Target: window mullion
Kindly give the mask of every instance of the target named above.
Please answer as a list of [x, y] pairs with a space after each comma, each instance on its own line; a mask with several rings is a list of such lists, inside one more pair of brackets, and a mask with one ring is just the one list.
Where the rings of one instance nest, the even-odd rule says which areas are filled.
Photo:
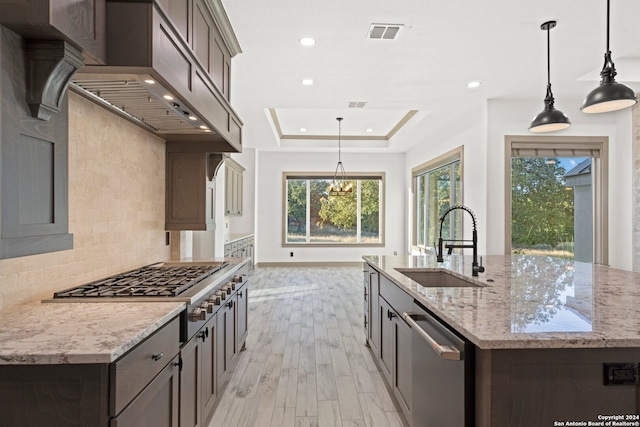
[[311, 217], [310, 210], [310, 192], [311, 182], [308, 178], [306, 181], [306, 215], [305, 223], [306, 239], [306, 243], [310, 243], [310, 233], [311, 229], [310, 224], [310, 215]]
[[361, 180], [358, 179], [356, 182], [357, 199], [356, 220], [356, 239], [357, 243], [361, 243], [362, 239], [361, 238]]

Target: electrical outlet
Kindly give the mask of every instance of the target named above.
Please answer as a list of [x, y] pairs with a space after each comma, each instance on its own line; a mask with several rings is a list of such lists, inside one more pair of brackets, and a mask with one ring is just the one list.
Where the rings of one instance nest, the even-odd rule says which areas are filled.
[[640, 385], [639, 367], [637, 363], [603, 363], [604, 373], [604, 385]]
[[290, 257], [293, 257], [294, 256], [294, 252], [290, 252]]
[[165, 238], [165, 245], [170, 245], [170, 236], [171, 236], [169, 231], [166, 231]]
[[395, 252], [394, 250], [393, 255], [397, 255], [398, 254], [396, 250]]

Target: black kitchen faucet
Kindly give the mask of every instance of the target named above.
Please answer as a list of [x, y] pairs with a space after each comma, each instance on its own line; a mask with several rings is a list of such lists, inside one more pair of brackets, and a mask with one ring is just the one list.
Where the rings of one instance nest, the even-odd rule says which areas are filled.
[[449, 239], [445, 242], [452, 242], [444, 245], [448, 250], [448, 254], [451, 255], [453, 248], [473, 248], [472, 276], [478, 276], [478, 273], [484, 272], [485, 270], [482, 263], [478, 264], [477, 257], [477, 230], [475, 214], [467, 207], [462, 205], [454, 205], [447, 210], [440, 218], [440, 229], [437, 252], [437, 262], [444, 262], [443, 253], [443, 245], [442, 230], [445, 218], [452, 210], [463, 210], [467, 212], [471, 215], [473, 224], [473, 235], [471, 244], [464, 244], [458, 242], [470, 242], [467, 240], [461, 240]]

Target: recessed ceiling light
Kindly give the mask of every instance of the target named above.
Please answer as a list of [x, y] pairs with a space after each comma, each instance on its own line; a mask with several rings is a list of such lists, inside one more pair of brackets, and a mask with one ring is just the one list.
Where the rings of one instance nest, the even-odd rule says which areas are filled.
[[204, 130], [206, 130], [209, 128], [207, 126], [203, 125], [201, 125], [200, 128]]
[[204, 132], [208, 133], [211, 132], [213, 132], [209, 129], [205, 129]]
[[315, 82], [311, 79], [304, 79], [300, 82], [304, 85], [307, 86], [313, 85], [314, 83]]
[[155, 81], [151, 79], [145, 79], [144, 82], [148, 84], [155, 84]]
[[164, 97], [163, 95], [164, 99], [168, 100], [172, 100], [174, 99], [173, 96], [169, 95], [164, 95]]
[[316, 42], [315, 39], [314, 39], [310, 37], [304, 37], [299, 40], [299, 43], [304, 46], [311, 46], [315, 45]]
[[196, 116], [190, 115], [189, 114], [188, 118], [193, 121], [195, 121], [199, 119]]
[[470, 88], [478, 88], [481, 84], [481, 82], [479, 81], [471, 81], [467, 83], [467, 87]]
[[302, 132], [306, 132], [307, 129], [305, 128], [300, 128], [301, 133]]
[[373, 129], [369, 128], [365, 130], [367, 131], [365, 132], [369, 133], [373, 132]]

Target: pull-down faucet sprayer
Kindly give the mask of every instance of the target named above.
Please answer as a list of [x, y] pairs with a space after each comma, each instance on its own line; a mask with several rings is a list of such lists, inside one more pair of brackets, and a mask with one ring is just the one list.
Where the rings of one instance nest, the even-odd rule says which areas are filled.
[[448, 254], [451, 255], [453, 248], [473, 248], [472, 276], [479, 276], [477, 274], [485, 271], [481, 261], [478, 265], [477, 254], [477, 230], [475, 214], [467, 207], [462, 205], [454, 205], [447, 210], [440, 218], [440, 229], [437, 252], [437, 262], [444, 262], [443, 254], [443, 243], [442, 232], [444, 221], [447, 215], [454, 210], [463, 210], [469, 213], [472, 219], [473, 225], [473, 235], [471, 244], [467, 244], [455, 243], [458, 242], [470, 242], [467, 240], [457, 240], [449, 239], [445, 241], [453, 243], [446, 243], [444, 247], [448, 249]]

